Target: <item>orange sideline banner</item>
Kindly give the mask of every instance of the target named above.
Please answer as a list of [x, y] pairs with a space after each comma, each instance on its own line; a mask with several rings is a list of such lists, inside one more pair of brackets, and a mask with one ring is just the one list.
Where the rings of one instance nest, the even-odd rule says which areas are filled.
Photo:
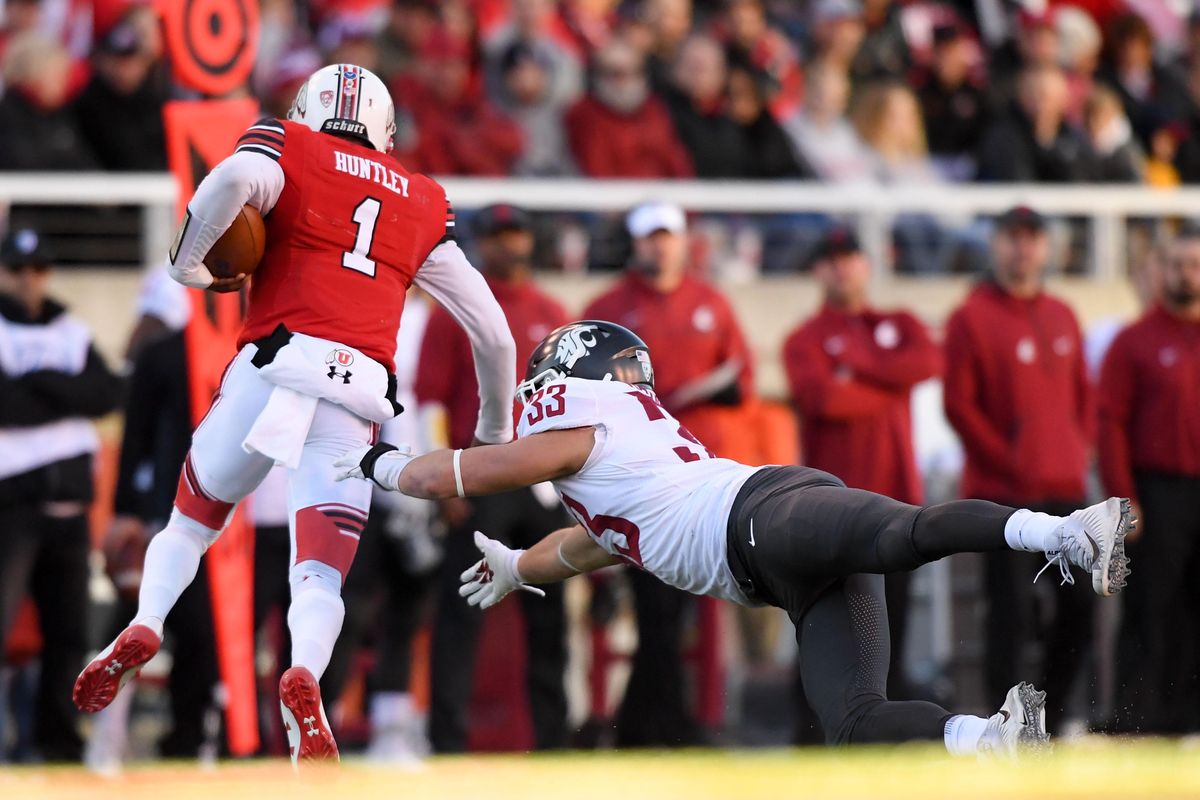
[[[232, 756], [247, 756], [259, 750], [255, 689], [253, 617], [253, 528], [239, 507], [219, 540], [209, 549], [205, 559], [211, 590], [219, 669], [226, 692], [225, 714], [228, 744]], [[164, 107], [168, 162], [180, 185], [179, 218], [199, 182], [213, 166], [232, 152], [238, 137], [258, 116], [258, 106], [252, 99], [230, 100], [173, 101]], [[188, 362], [189, 392], [193, 426], [201, 421], [218, 389], [225, 368], [236, 352], [236, 337], [241, 325], [244, 296], [189, 290], [194, 312], [184, 334]]]

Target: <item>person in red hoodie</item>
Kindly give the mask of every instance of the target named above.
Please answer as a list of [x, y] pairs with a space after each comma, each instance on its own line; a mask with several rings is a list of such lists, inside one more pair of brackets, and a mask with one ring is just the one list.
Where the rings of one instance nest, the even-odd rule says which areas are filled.
[[[881, 311], [870, 307], [866, 294], [872, 268], [852, 230], [837, 225], [825, 235], [812, 260], [812, 273], [824, 290], [824, 302], [818, 313], [790, 333], [784, 344], [783, 359], [793, 402], [801, 419], [801, 451], [806, 465], [837, 475], [850, 487], [876, 492], [913, 505], [922, 505], [924, 493], [914, 453], [910, 396], [915, 384], [941, 374], [942, 353], [918, 318], [905, 311]], [[893, 653], [889, 673], [889, 697], [899, 697], [905, 693], [901, 662], [910, 572], [887, 574], [885, 586]]]
[[[468, 744], [467, 714], [483, 614], [460, 600], [458, 574], [475, 559], [472, 532], [483, 528], [519, 547], [528, 547], [564, 523], [565, 515], [556, 499], [527, 488], [490, 496], [448, 501], [444, 509], [448, 524], [442, 573], [437, 577], [437, 617], [432, 640], [431, 673], [430, 743], [435, 752], [464, 752]], [[534, 287], [531, 272], [534, 237], [530, 216], [512, 205], [494, 205], [480, 211], [474, 222], [483, 274], [507, 318], [517, 349], [519, 372], [541, 338], [569, 320], [562, 305]], [[472, 444], [479, 400], [474, 373], [463, 366], [472, 363], [471, 345], [449, 313], [438, 307], [432, 313], [422, 341], [415, 391], [422, 418], [444, 419], [444, 441], [439, 445], [465, 449]], [[562, 677], [566, 667], [565, 620], [562, 587], [542, 599], [533, 597], [523, 607], [528, 655], [526, 676], [535, 747], [542, 749], [566, 746], [567, 707]]]
[[[655, 390], [663, 405], [698, 440], [720, 455], [725, 445], [721, 436], [721, 415], [753, 395], [753, 372], [748, 346], [729, 302], [717, 289], [688, 274], [686, 220], [683, 209], [671, 204], [652, 202], [634, 208], [625, 219], [633, 244], [633, 256], [625, 274], [611, 289], [594, 300], [584, 311], [584, 318], [611, 321], [633, 330], [657, 353]], [[617, 717], [617, 746], [672, 746], [702, 743], [702, 734], [685, 703], [685, 680], [681, 656], [687, 612], [692, 606], [691, 595], [662, 583], [641, 569], [628, 571], [634, 591], [639, 640], [626, 693]], [[701, 620], [702, 649], [716, 637], [715, 608], [708, 599], [702, 599], [697, 610]]]
[[1200, 564], [1200, 393], [1200, 229], [1184, 231], [1168, 249], [1160, 301], [1116, 337], [1104, 361], [1100, 379], [1099, 446], [1101, 475], [1105, 488], [1120, 491], [1135, 501], [1135, 514], [1144, 519], [1135, 541], [1127, 547], [1146, 579], [1131, 583], [1118, 648], [1117, 727], [1142, 733], [1195, 733], [1200, 703], [1194, 635], [1191, 649], [1180, 647], [1179, 632], [1200, 622], [1200, 598], [1191, 579]]
[[567, 111], [564, 120], [569, 145], [582, 174], [589, 177], [626, 178], [684, 178], [693, 176], [693, 166], [677, 134], [664, 104], [652, 94], [646, 72], [644, 56], [627, 42], [614, 40], [596, 52], [593, 65], [593, 84], [591, 92]]
[[[1067, 304], [1043, 291], [1043, 277], [1049, 254], [1045, 218], [1032, 209], [1021, 205], [1000, 216], [992, 241], [994, 276], [976, 287], [948, 320], [945, 333], [944, 407], [948, 419], [962, 441], [966, 456], [961, 496], [1016, 504], [1053, 514], [1082, 505], [1094, 423], [1093, 400], [1078, 321]], [[986, 620], [986, 685], [994, 691], [1020, 662], [1027, 631], [1034, 631], [1034, 589], [1027, 576], [1031, 560], [1008, 553], [986, 555], [986, 593], [990, 600]], [[1064, 701], [1090, 644], [1089, 600], [1080, 594], [1059, 590], [1044, 652], [1043, 670], [1049, 696]]]

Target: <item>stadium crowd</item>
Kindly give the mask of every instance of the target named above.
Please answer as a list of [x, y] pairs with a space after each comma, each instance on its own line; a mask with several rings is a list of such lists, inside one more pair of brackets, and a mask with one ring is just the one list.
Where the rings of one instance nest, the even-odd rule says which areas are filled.
[[[1115, 182], [1167, 186], [1200, 181], [1200, 12], [1169, 0], [959, 0], [955, 2], [872, 0], [440, 0], [263, 0], [258, 60], [249, 92], [273, 115], [284, 116], [300, 83], [319, 63], [354, 62], [381, 74], [392, 88], [400, 119], [396, 153], [411, 169], [439, 175], [769, 179], [803, 177], [826, 181], [925, 184], [968, 181]], [[173, 96], [153, 6], [130, 0], [6, 0], [0, 33], [4, 95], [0, 103], [0, 170], [155, 170], [163, 168], [161, 105]]]
[[[1122, 182], [1169, 186], [1200, 180], [1200, 13], [1184, 17], [1169, 1], [1053, 2], [1036, 13], [1005, 2], [582, 0], [356, 0], [303, 3], [263, 0], [260, 57], [250, 91], [270, 114], [284, 116], [302, 79], [323, 62], [357, 62], [388, 78], [400, 112], [395, 157], [433, 175], [743, 178], [934, 184], [959, 181]], [[998, 697], [1019, 673], [1050, 689], [1056, 727], [1067, 712], [1102, 730], [1193, 733], [1200, 718], [1199, 637], [1173, 628], [1200, 625], [1200, 607], [1186, 578], [1199, 563], [1200, 430], [1193, 411], [1200, 382], [1200, 235], [1186, 227], [1171, 233], [1131, 266], [1147, 315], [1114, 338], [1087, 342], [1071, 309], [1041, 288], [1050, 257], [1048, 222], [1037, 210], [1018, 206], [997, 220], [985, 250], [989, 278], [970, 291], [938, 338], [910, 310], [877, 308], [867, 292], [873, 267], [850, 228], [827, 227], [805, 262], [824, 293], [820, 312], [796, 327], [782, 348], [790, 399], [800, 423], [799, 458], [859, 486], [917, 504], [925, 498], [913, 451], [911, 392], [922, 380], [943, 378], [946, 413], [967, 454], [961, 494], [1060, 513], [1086, 503], [1095, 452], [1103, 489], [1138, 501], [1147, 533], [1129, 547], [1135, 566], [1119, 641], [1112, 716], [1094, 718], [1069, 702], [1077, 685], [1091, 696], [1105, 656], [1092, 642], [1092, 595], [1031, 582], [1039, 559], [1010, 552], [986, 558], [986, 694]], [[640, 638], [622, 703], [604, 702], [604, 677], [593, 677], [591, 719], [573, 736], [566, 717], [567, 607], [562, 590], [521, 598], [522, 623], [503, 630], [526, 641], [517, 679], [473, 668], [489, 651], [482, 619], [455, 591], [476, 529], [522, 547], [561, 524], [563, 511], [536, 489], [438, 504], [380, 495], [346, 586], [346, 625], [323, 687], [329, 707], [363, 706], [375, 755], [394, 758], [524, 741], [541, 749], [573, 745], [668, 746], [712, 742], [723, 710], [715, 608], [633, 570], [592, 579], [589, 626], [602, 632], [627, 585]], [[0, 746], [24, 758], [82, 759], [85, 747], [68, 700], [74, 671], [105, 632], [87, 631], [86, 505], [94, 495], [87, 475], [98, 444], [89, 422], [122, 404], [125, 417], [112, 523], [103, 539], [107, 571], [117, 590], [113, 625], [125, 624], [145, 541], [169, 512], [193, 419], [183, 338], [191, 307], [182, 289], [159, 276], [144, 287], [123, 386], [91, 346], [87, 329], [45, 293], [52, 255], [34, 230], [12, 228], [0, 249], [5, 280], [0, 319], [0, 621], [7, 636], [27, 591], [45, 625], [38, 694], [5, 686], [17, 722]], [[0, 170], [164, 170], [161, 105], [173, 95], [154, 12], [138, 4], [7, 0], [3, 6]], [[684, 210], [651, 203], [621, 219], [631, 246], [614, 260], [627, 269], [583, 313], [633, 327], [653, 349], [662, 404], [719, 455], [737, 452], [726, 414], [754, 405], [754, 366], [732, 304], [693, 270]], [[386, 438], [465, 448], [477, 408], [468, 346], [445, 312], [414, 295], [399, 333], [397, 362], [407, 408]], [[157, 745], [161, 754], [190, 757], [217, 748], [221, 699], [208, 585], [198, 580], [170, 620], [172, 730]], [[568, 313], [535, 282], [536, 221], [519, 207], [484, 208], [463, 230], [524, 354]], [[263, 686], [272, 686], [286, 645], [288, 518], [278, 482], [268, 481], [250, 502], [255, 535], [254, 618]], [[480, 735], [471, 692], [486, 683], [524, 686], [526, 732]], [[91, 726], [89, 758], [99, 766], [119, 759], [136, 697], [129, 691]], [[919, 695], [901, 668], [909, 576], [888, 579], [895, 695]], [[261, 697], [265, 752], [281, 752], [270, 692]], [[414, 698], [412, 664], [428, 663], [429, 697]], [[413, 657], [430, 614], [435, 618], [426, 662]], [[593, 662], [608, 652], [602, 633], [592, 633]]]

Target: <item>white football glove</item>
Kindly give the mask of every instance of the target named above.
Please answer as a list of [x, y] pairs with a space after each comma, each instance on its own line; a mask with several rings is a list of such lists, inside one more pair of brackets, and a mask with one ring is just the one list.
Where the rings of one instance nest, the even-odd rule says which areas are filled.
[[373, 446], [363, 446], [344, 453], [334, 464], [336, 470], [335, 481], [342, 481], [352, 477], [372, 481], [379, 487], [388, 491], [398, 491], [398, 479], [405, 467], [416, 457], [407, 446], [401, 448], [381, 442]]
[[458, 593], [466, 599], [469, 605], [487, 609], [499, 602], [516, 588], [544, 597], [546, 592], [538, 588], [524, 583], [518, 572], [517, 563], [524, 550], [513, 550], [477, 531], [474, 535], [474, 542], [484, 557], [460, 575], [462, 584]]

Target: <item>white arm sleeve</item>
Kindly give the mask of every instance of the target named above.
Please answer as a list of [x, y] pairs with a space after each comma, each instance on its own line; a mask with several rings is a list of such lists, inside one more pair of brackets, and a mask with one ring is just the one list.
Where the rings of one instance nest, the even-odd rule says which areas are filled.
[[415, 276], [415, 283], [435, 298], [466, 332], [471, 343], [480, 395], [480, 410], [475, 435], [481, 442], [502, 443], [511, 440], [513, 433], [513, 394], [516, 384], [516, 348], [503, 312], [480, 273], [473, 268], [455, 242], [449, 241], [436, 246]]
[[284, 186], [283, 170], [273, 158], [250, 151], [239, 151], [223, 160], [202, 181], [188, 205], [188, 209], [171, 250], [168, 267], [171, 277], [180, 283], [196, 288], [207, 288], [214, 278], [203, 263], [204, 255], [228, 228], [244, 205], [250, 204], [265, 215], [274, 207]]

